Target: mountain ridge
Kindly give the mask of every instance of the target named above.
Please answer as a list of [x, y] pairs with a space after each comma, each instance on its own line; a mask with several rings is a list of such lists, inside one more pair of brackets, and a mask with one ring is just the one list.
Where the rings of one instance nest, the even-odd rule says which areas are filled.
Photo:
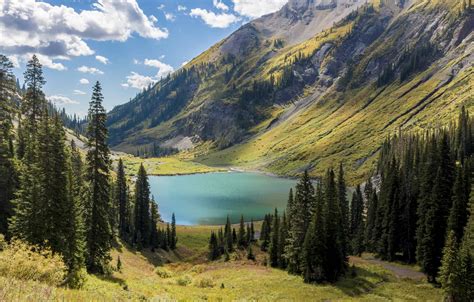
[[[154, 143], [169, 145], [170, 140], [188, 139], [194, 143], [197, 160], [213, 165], [240, 165], [267, 170], [285, 175], [294, 175], [309, 167], [316, 176], [334, 160], [344, 160], [358, 177], [366, 174], [373, 163], [370, 159], [384, 138], [398, 127], [415, 130], [433, 126], [430, 113], [440, 113], [442, 117], [437, 123], [450, 121], [461, 104], [472, 107], [472, 72], [473, 16], [471, 8], [467, 8], [457, 1], [435, 2], [418, 0], [406, 2], [394, 1], [373, 2], [359, 6], [329, 28], [316, 33], [310, 38], [298, 43], [273, 35], [265, 39], [255, 24], [261, 24], [285, 14], [293, 5], [319, 5], [320, 1], [292, 1], [278, 12], [249, 23], [199, 56], [173, 77], [166, 79], [130, 103], [126, 110], [135, 114], [137, 109], [149, 103], [151, 116], [162, 116], [153, 124], [147, 116], [125, 132], [120, 129], [125, 120], [116, 108], [110, 113], [112, 142], [118, 149], [131, 152], [138, 146], [145, 146]], [[359, 128], [354, 132], [344, 130], [345, 125], [362, 114], [372, 117], [365, 124], [356, 119]], [[361, 147], [356, 146], [365, 139], [353, 140], [370, 130], [375, 133], [373, 142]], [[165, 104], [175, 112], [166, 116], [152, 112]], [[372, 120], [374, 114], [370, 111], [383, 112], [384, 126]], [[361, 4], [357, 1], [344, 1], [337, 4], [351, 2], [354, 6]], [[343, 148], [351, 156], [340, 156]], [[459, 89], [455, 94], [452, 88], [453, 84]], [[333, 117], [324, 123], [322, 117]], [[305, 130], [311, 124], [315, 131]], [[321, 149], [326, 143], [334, 146]], [[240, 47], [225, 47], [237, 43]], [[347, 145], [342, 142], [343, 137], [347, 139]], [[222, 52], [228, 48], [234, 52]]]

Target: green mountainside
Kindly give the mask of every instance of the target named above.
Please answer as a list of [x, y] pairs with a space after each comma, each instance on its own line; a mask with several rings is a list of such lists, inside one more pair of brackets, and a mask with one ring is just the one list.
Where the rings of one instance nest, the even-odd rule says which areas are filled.
[[183, 68], [140, 94], [130, 102], [114, 108], [109, 114], [110, 143], [118, 150], [135, 153], [137, 149], [150, 150], [158, 147], [190, 150], [197, 161], [211, 165], [234, 166], [264, 170], [284, 175], [295, 175], [308, 168], [314, 176], [342, 160], [353, 178], [361, 178], [372, 168], [382, 141], [388, 136], [402, 130], [421, 130], [450, 123], [463, 104], [470, 110], [474, 109], [473, 87], [474, 15], [471, 4], [461, 0], [431, 1], [416, 0], [408, 1], [319, 1], [291, 0], [280, 12], [252, 21], [196, 58]]

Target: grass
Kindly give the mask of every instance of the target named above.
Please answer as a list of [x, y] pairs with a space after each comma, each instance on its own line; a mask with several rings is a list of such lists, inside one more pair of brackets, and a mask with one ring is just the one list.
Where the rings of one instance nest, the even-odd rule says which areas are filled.
[[126, 175], [135, 175], [139, 168], [140, 164], [143, 164], [146, 170], [149, 175], [178, 175], [193, 174], [225, 171], [227, 169], [208, 166], [204, 164], [192, 161], [192, 160], [176, 156], [156, 158], [150, 158], [144, 159], [128, 155], [126, 155], [121, 157], [124, 163]]
[[72, 290], [31, 281], [22, 281], [6, 276], [0, 276], [0, 301], [138, 301], [142, 300], [165, 301], [169, 300], [184, 301], [221, 301], [244, 300], [275, 301], [419, 301], [442, 301], [441, 291], [423, 281], [401, 280], [379, 265], [373, 265], [359, 258], [356, 262], [356, 277], [348, 276], [334, 285], [312, 285], [303, 283], [302, 277], [290, 275], [283, 271], [263, 266], [265, 256], [257, 247], [253, 248], [257, 258], [255, 262], [246, 260], [244, 252], [233, 253], [230, 262], [219, 261], [210, 263], [205, 260], [209, 232], [218, 228], [217, 226], [178, 226], [177, 230], [179, 238], [177, 251], [152, 253], [150, 251], [136, 252], [123, 245], [117, 245], [112, 254], [114, 267], [119, 256], [122, 263], [121, 272], [114, 271], [113, 275], [107, 278], [88, 276], [85, 286], [80, 290]]

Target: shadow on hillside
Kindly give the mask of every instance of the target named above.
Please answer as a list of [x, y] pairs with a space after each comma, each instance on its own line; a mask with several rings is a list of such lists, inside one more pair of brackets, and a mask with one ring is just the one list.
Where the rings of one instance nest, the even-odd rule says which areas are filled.
[[[372, 272], [360, 267], [356, 267], [355, 271], [357, 276], [351, 276], [351, 272], [350, 270], [344, 278], [336, 283], [335, 286], [347, 295], [353, 297], [362, 295], [370, 293], [374, 288], [380, 285], [388, 280], [385, 276]], [[374, 281], [368, 281], [372, 279]]]
[[101, 280], [104, 281], [115, 283], [119, 285], [124, 289], [127, 289], [128, 287], [125, 281], [125, 280], [122, 279], [111, 275], [105, 275], [107, 276], [101, 275], [96, 276]]

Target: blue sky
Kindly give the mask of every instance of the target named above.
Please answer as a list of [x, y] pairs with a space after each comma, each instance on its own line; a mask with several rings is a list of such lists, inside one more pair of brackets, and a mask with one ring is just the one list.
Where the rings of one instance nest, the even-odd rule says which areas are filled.
[[38, 54], [43, 65], [47, 83], [44, 88], [47, 97], [61, 107], [65, 107], [68, 113], [86, 114], [93, 83], [98, 80], [102, 83], [105, 100], [104, 104], [108, 110], [134, 97], [144, 86], [180, 68], [184, 64], [252, 19], [279, 9], [288, 0], [71, 0], [67, 1], [51, 0], [11, 0], [0, 3], [0, 52], [9, 56], [16, 66], [14, 71], [21, 81], [26, 61], [34, 53]]

